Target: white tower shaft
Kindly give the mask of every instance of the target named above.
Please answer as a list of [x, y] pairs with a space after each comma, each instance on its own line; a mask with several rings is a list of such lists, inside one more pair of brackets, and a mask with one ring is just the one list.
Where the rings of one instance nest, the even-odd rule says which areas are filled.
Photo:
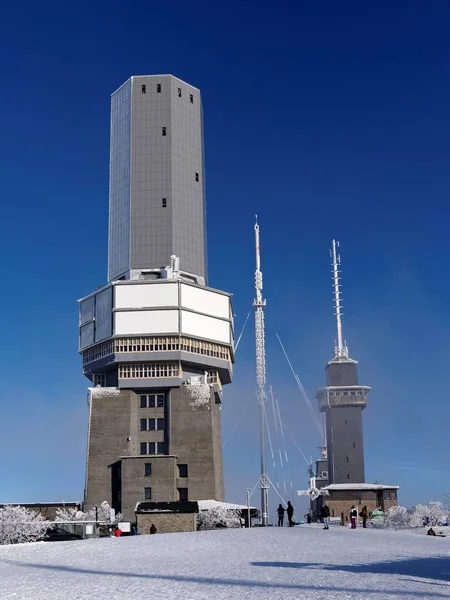
[[260, 460], [261, 472], [260, 477], [261, 499], [261, 523], [264, 527], [268, 525], [268, 481], [266, 471], [265, 442], [265, 416], [266, 388], [265, 335], [264, 309], [266, 302], [262, 296], [262, 274], [260, 268], [260, 245], [259, 226], [256, 221], [254, 228], [255, 232], [256, 260], [255, 283], [255, 299], [253, 304], [255, 309], [255, 332], [256, 366], [257, 396], [260, 409]]
[[341, 261], [340, 256], [337, 252], [337, 248], [340, 243], [333, 239], [332, 242], [332, 248], [330, 252], [332, 260], [332, 273], [334, 296], [334, 301], [337, 331], [337, 340], [335, 348], [335, 358], [348, 358], [348, 350], [343, 339], [342, 320], [342, 298], [340, 270]]

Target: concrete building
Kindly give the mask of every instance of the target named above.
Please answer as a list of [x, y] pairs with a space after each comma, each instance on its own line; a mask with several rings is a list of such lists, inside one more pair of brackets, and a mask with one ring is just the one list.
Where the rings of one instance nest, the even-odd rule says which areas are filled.
[[313, 518], [319, 517], [323, 503], [328, 504], [332, 516], [339, 516], [343, 524], [348, 521], [350, 509], [352, 505], [362, 508], [365, 504], [370, 512], [378, 508], [384, 510], [397, 504], [397, 494], [398, 486], [387, 486], [365, 483], [365, 473], [362, 411], [367, 406], [370, 387], [360, 384], [358, 377], [358, 363], [350, 357], [343, 337], [341, 317], [342, 303], [340, 277], [340, 257], [337, 253], [338, 243], [333, 239], [331, 254], [332, 259], [337, 340], [333, 357], [326, 365], [326, 387], [319, 389], [316, 396], [320, 411], [324, 414], [326, 443], [322, 450], [321, 457], [316, 463], [317, 487], [322, 493], [311, 501], [311, 511]]
[[328, 362], [326, 369], [326, 387], [319, 390], [317, 396], [320, 411], [325, 413], [328, 471], [328, 483], [365, 483], [362, 411], [367, 404], [370, 387], [359, 385], [357, 369], [357, 361], [353, 360], [346, 355], [335, 354], [334, 358]]
[[335, 312], [337, 320], [337, 343], [335, 347], [333, 359], [329, 361], [326, 367], [326, 387], [319, 390], [316, 395], [319, 405], [319, 409], [325, 416], [326, 450], [328, 466], [327, 473], [327, 483], [365, 483], [362, 411], [367, 405], [370, 388], [359, 384], [357, 367], [359, 363], [349, 357], [348, 349], [343, 340], [341, 318], [341, 297], [339, 272], [340, 258], [336, 252], [337, 243], [333, 240], [333, 248], [332, 253], [335, 302]]
[[352, 505], [356, 507], [359, 514], [365, 505], [369, 514], [378, 509], [386, 511], [393, 506], [397, 506], [397, 496], [398, 486], [389, 486], [377, 484], [360, 484], [332, 484], [324, 488], [326, 495], [324, 501], [328, 506], [330, 510], [330, 516], [337, 519], [338, 517], [342, 525], [348, 524], [350, 519], [349, 512]]
[[111, 131], [108, 278], [107, 285], [80, 300], [80, 349], [84, 373], [93, 383], [88, 395], [89, 421], [85, 497], [87, 510], [105, 500], [128, 519], [133, 519], [136, 504], [141, 501], [169, 502], [224, 498], [220, 421], [220, 407], [223, 385], [231, 382], [233, 357], [233, 316], [230, 294], [207, 287], [207, 270], [202, 111], [200, 91], [171, 75], [130, 77], [111, 97]]

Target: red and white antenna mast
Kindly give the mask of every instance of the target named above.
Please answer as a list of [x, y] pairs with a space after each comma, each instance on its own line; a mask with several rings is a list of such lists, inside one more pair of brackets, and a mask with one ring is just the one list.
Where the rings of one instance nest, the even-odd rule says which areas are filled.
[[262, 292], [263, 287], [262, 278], [262, 273], [260, 269], [260, 242], [259, 227], [256, 216], [256, 220], [254, 228], [255, 234], [256, 258], [255, 285], [255, 299], [253, 303], [255, 310], [255, 335], [257, 398], [260, 406], [260, 453], [261, 469], [260, 478], [261, 500], [261, 525], [268, 526], [268, 480], [266, 472], [265, 441], [265, 403], [267, 399], [266, 390], [266, 371], [265, 348], [265, 332], [264, 309], [267, 302], [263, 299]]
[[337, 254], [337, 247], [339, 247], [339, 242], [333, 239], [332, 242], [332, 248], [330, 251], [330, 255], [332, 259], [332, 273], [335, 315], [336, 316], [337, 334], [337, 339], [334, 351], [334, 359], [348, 359], [348, 349], [343, 338], [342, 321], [342, 305], [341, 276], [341, 259], [339, 254]]

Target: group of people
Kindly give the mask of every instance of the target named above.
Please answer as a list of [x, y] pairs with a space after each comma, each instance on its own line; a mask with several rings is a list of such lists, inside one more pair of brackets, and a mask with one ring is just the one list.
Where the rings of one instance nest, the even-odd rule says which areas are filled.
[[[278, 518], [278, 527], [283, 527], [284, 523], [284, 515], [287, 514], [289, 527], [293, 527], [294, 525], [293, 517], [294, 511], [292, 504], [288, 501], [286, 510], [280, 503], [277, 510]], [[320, 517], [322, 520], [325, 530], [329, 529], [330, 508], [325, 504], [323, 504], [320, 511]], [[349, 512], [350, 520], [352, 529], [356, 529], [358, 513], [356, 506], [353, 504]], [[363, 528], [367, 528], [368, 511], [366, 506], [364, 506], [358, 515], [362, 518]]]
[[[116, 526], [112, 534], [115, 537], [121, 537], [123, 533], [119, 526]], [[149, 533], [151, 534], [155, 534], [157, 533], [157, 529], [154, 523], [153, 522], [149, 529]], [[131, 529], [131, 535], [136, 535], [138, 534], [137, 529], [134, 525]]]
[[[328, 506], [324, 504], [321, 509], [321, 517], [324, 525], [324, 529], [329, 529], [329, 524], [330, 510]], [[356, 529], [357, 525], [357, 521], [358, 513], [356, 506], [353, 504], [349, 512], [350, 520], [352, 529]], [[367, 528], [368, 511], [366, 506], [364, 506], [358, 515], [362, 518], [363, 528]]]
[[283, 527], [284, 523], [284, 517], [285, 513], [287, 514], [289, 527], [293, 527], [294, 525], [293, 519], [294, 511], [292, 504], [288, 500], [286, 510], [280, 503], [277, 510], [278, 518], [278, 527]]

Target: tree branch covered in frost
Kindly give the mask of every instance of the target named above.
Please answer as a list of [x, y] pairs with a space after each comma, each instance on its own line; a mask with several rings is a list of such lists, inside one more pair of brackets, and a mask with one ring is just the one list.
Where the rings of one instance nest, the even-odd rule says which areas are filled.
[[387, 527], [392, 527], [395, 529], [406, 527], [409, 525], [410, 520], [410, 516], [407, 509], [402, 506], [393, 506], [389, 508], [385, 515], [385, 523]]
[[[71, 508], [67, 509], [58, 509], [56, 512], [56, 516], [55, 521], [59, 522], [86, 521], [96, 521], [109, 523], [111, 516], [111, 508], [108, 502], [104, 500], [97, 510], [97, 515], [95, 508], [91, 509], [87, 512], [77, 511]], [[121, 513], [117, 513], [111, 524], [115, 525], [124, 518]]]
[[429, 502], [428, 504], [422, 505], [420, 504], [416, 506], [410, 520], [410, 527], [436, 526], [440, 525], [447, 519], [447, 512], [442, 502]]
[[43, 538], [48, 528], [52, 526], [42, 515], [36, 512], [20, 506], [6, 506], [0, 510], [0, 544], [12, 544], [36, 541]]
[[237, 528], [241, 527], [240, 511], [236, 509], [228, 509], [225, 507], [215, 507], [210, 509], [199, 511], [197, 518], [197, 524], [198, 530], [209, 530], [219, 528]]

